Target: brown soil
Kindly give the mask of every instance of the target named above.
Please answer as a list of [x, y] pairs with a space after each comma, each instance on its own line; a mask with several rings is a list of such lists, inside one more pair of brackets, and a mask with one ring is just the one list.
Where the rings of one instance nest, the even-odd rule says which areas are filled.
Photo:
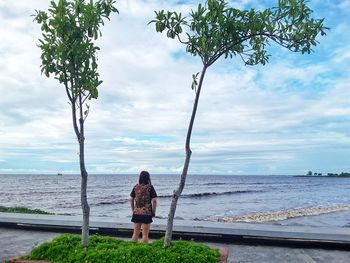
[[16, 259], [12, 259], [8, 262], [13, 263], [50, 263], [49, 261], [37, 260], [30, 260]]

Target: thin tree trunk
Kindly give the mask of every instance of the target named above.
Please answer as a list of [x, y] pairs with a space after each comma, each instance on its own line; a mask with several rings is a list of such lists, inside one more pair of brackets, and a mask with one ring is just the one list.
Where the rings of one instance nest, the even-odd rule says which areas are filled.
[[168, 216], [165, 236], [164, 243], [164, 247], [169, 247], [172, 239], [173, 225], [174, 219], [178, 200], [184, 188], [189, 165], [192, 152], [190, 148], [190, 143], [193, 126], [196, 114], [202, 85], [205, 74], [207, 67], [208, 66], [204, 65], [202, 70], [200, 79], [193, 108], [191, 117], [187, 133], [185, 151], [186, 149], [186, 156], [183, 169], [181, 176], [180, 181], [178, 188], [174, 191]]
[[[86, 170], [85, 163], [85, 148], [84, 141], [85, 143], [84, 130], [84, 121], [83, 110], [82, 91], [80, 86], [78, 92], [76, 96], [72, 91], [72, 95], [70, 96], [68, 87], [67, 82], [67, 75], [64, 76], [66, 80], [65, 85], [67, 94], [71, 102], [73, 126], [79, 143], [79, 159], [81, 175], [81, 204], [83, 216], [82, 230], [81, 234], [82, 238], [82, 247], [88, 247], [89, 239], [89, 222], [90, 208], [87, 199], [87, 184], [88, 174]], [[79, 125], [78, 127], [77, 112], [77, 100], [78, 98], [79, 120]], [[71, 76], [70, 82], [72, 89], [74, 85], [73, 80]], [[74, 74], [72, 73], [70, 75], [77, 75], [74, 69]], [[71, 57], [72, 63], [74, 63], [74, 59]]]
[[87, 184], [88, 174], [86, 170], [85, 164], [84, 145], [85, 140], [84, 133], [84, 126], [83, 109], [83, 105], [82, 100], [81, 91], [79, 91], [79, 104], [80, 108], [79, 113], [80, 134], [79, 141], [79, 156], [81, 175], [81, 203], [83, 215], [82, 236], [82, 246], [84, 247], [88, 247], [89, 231], [89, 220], [90, 208], [87, 199]]
[[80, 159], [81, 181], [81, 203], [83, 215], [82, 236], [82, 245], [83, 247], [87, 247], [88, 245], [89, 231], [89, 220], [90, 208], [87, 199], [87, 184], [88, 174], [85, 167], [84, 152], [84, 137], [81, 137], [81, 141], [79, 143], [80, 147]]

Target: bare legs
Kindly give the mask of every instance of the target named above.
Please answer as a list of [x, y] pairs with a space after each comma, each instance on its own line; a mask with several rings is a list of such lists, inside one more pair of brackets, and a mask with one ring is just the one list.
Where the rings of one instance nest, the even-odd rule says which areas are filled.
[[132, 241], [133, 241], [137, 242], [138, 240], [138, 238], [140, 233], [141, 227], [142, 224], [140, 223], [134, 223], [134, 231], [132, 237]]
[[149, 239], [148, 235], [149, 237], [150, 224], [142, 224], [142, 242], [144, 243], [148, 243]]
[[142, 242], [144, 243], [148, 243], [149, 241], [149, 237], [150, 224], [148, 224], [134, 223], [134, 231], [132, 237], [132, 241], [133, 241], [137, 242], [138, 240], [139, 235], [141, 231], [141, 226], [142, 228]]

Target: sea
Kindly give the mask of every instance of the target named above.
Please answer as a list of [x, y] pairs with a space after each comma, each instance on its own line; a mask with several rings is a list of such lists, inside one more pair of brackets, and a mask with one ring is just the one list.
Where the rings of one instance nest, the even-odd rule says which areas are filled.
[[[275, 175], [264, 176], [242, 175], [238, 176], [230, 175], [188, 175], [184, 191], [179, 200], [176, 212], [176, 220], [185, 220], [231, 222], [242, 222], [260, 224], [322, 226], [350, 227], [350, 178], [314, 177], [279, 176]], [[80, 175], [48, 175], [32, 174], [18, 175], [12, 174], [6, 175], [2, 174], [0, 178], [0, 206], [9, 207], [26, 207], [64, 215], [81, 215], [80, 196]], [[91, 211], [91, 216], [110, 218], [131, 218], [131, 212], [129, 199], [130, 192], [138, 180], [138, 175], [124, 175], [101, 174], [97, 175], [89, 175], [88, 184], [88, 200]], [[167, 218], [172, 194], [179, 183], [180, 175], [151, 174], [152, 183], [158, 195], [157, 218]]]

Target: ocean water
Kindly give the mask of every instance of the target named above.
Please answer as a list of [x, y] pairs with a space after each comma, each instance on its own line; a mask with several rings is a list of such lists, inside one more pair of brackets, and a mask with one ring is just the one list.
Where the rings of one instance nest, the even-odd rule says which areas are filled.
[[[243, 176], [221, 175], [188, 175], [186, 185], [182, 196], [179, 200], [175, 218], [190, 220], [203, 220], [229, 222], [244, 222], [289, 225], [329, 226], [350, 227], [350, 178], [319, 178], [284, 176]], [[36, 175], [0, 175], [0, 206], [12, 207], [17, 206], [32, 208], [38, 208], [50, 212], [61, 214], [77, 215], [81, 214], [80, 199], [80, 175]], [[89, 175], [88, 186], [88, 199], [91, 209], [91, 216], [108, 217], [131, 218], [131, 211], [129, 201], [129, 195], [133, 186], [138, 182], [138, 175]], [[151, 175], [152, 182], [158, 194], [157, 218], [167, 218], [172, 192], [177, 187], [179, 180], [179, 175]]]

